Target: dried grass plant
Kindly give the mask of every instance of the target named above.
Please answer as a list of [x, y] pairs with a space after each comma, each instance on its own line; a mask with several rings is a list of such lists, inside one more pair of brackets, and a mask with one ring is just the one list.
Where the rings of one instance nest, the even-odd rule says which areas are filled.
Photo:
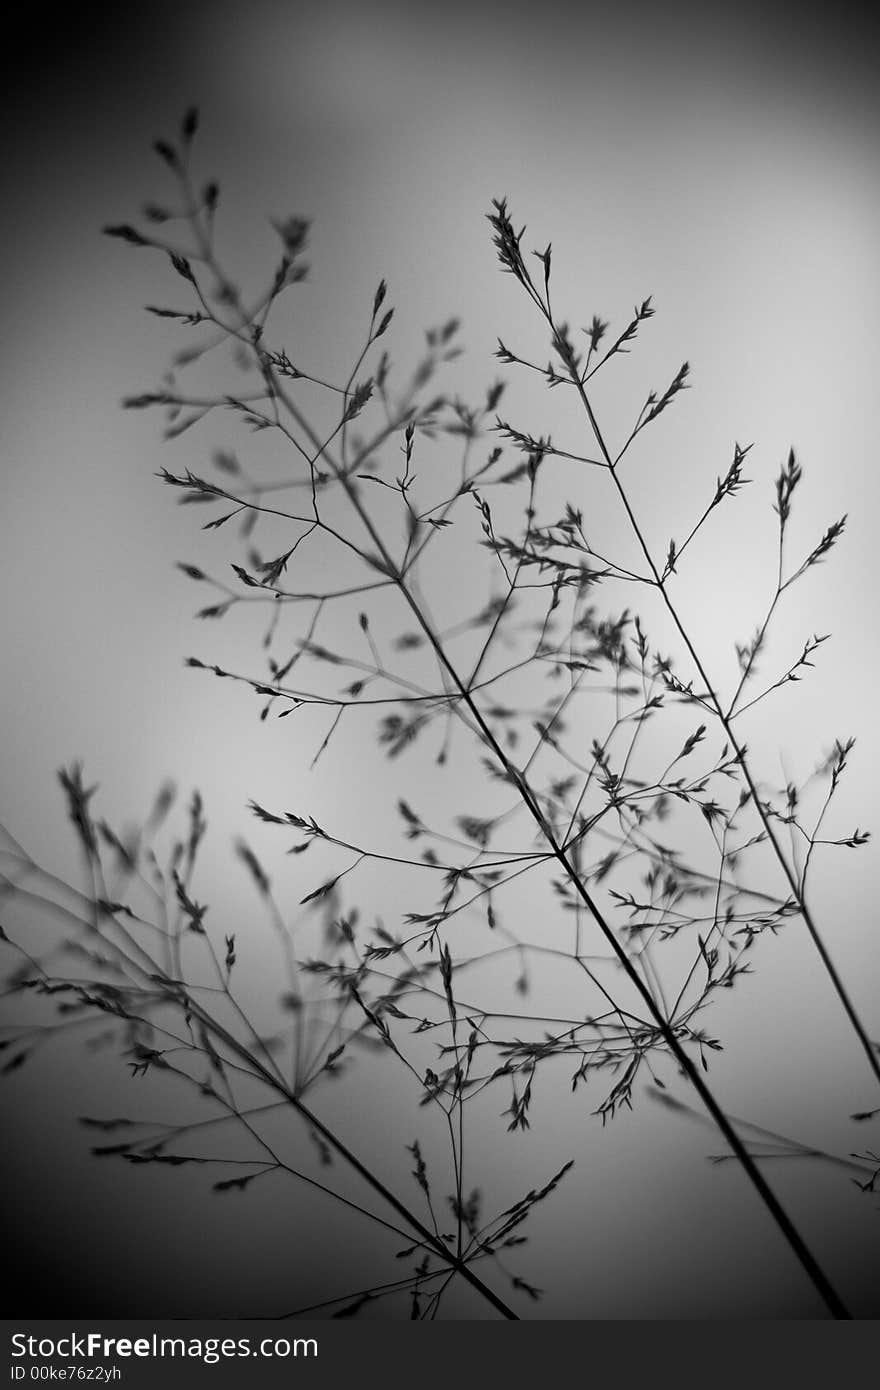
[[[428, 332], [422, 358], [402, 377], [390, 359], [394, 310], [381, 280], [344, 379], [327, 380], [297, 337], [285, 346], [274, 329], [305, 276], [309, 225], [297, 216], [275, 222], [281, 250], [261, 295], [245, 298], [217, 252], [218, 185], [197, 180], [191, 157], [198, 119], [189, 111], [176, 140], [155, 145], [175, 185], [168, 206], [147, 205], [140, 223], [107, 226], [109, 237], [164, 257], [180, 296], [148, 310], [187, 334], [161, 384], [124, 402], [162, 412], [169, 440], [224, 412], [234, 433], [251, 432], [246, 465], [238, 443], [162, 480], [216, 540], [216, 565], [181, 564], [185, 576], [212, 596], [197, 614], [209, 627], [233, 613], [265, 619], [257, 665], [188, 657], [195, 679], [220, 682], [205, 699], [256, 698], [259, 719], [323, 720], [311, 766], [326, 768], [341, 724], [382, 747], [394, 777], [408, 758], [428, 752], [445, 787], [461, 786], [463, 802], [450, 817], [419, 768], [424, 797], [394, 795], [400, 832], [396, 844], [366, 822], [356, 838], [314, 819], [308, 807], [250, 805], [256, 832], [295, 855], [280, 892], [250, 843], [237, 844], [275, 943], [258, 998], [241, 979], [242, 957], [270, 958], [248, 931], [225, 924], [199, 871], [206, 810], [195, 793], [183, 829], [168, 836], [175, 794], [165, 786], [139, 833], [121, 833], [100, 816], [80, 766], [60, 774], [87, 875], [82, 890], [58, 881], [6, 832], [2, 858], [7, 899], [25, 913], [60, 920], [66, 931], [38, 949], [24, 926], [1, 934], [13, 963], [4, 998], [17, 1015], [2, 1031], [7, 1072], [52, 1038], [100, 1024], [135, 1078], [179, 1082], [192, 1095], [190, 1117], [160, 1123], [137, 1116], [87, 1118], [98, 1157], [134, 1164], [209, 1165], [216, 1192], [229, 1195], [286, 1176], [398, 1239], [398, 1262], [367, 1287], [304, 1310], [343, 1317], [388, 1298], [401, 1316], [436, 1318], [452, 1281], [467, 1280], [491, 1313], [523, 1317], [541, 1294], [520, 1271], [526, 1225], [545, 1198], [564, 1202], [570, 1153], [516, 1201], [494, 1210], [467, 1143], [470, 1127], [504, 1111], [499, 1133], [527, 1130], [544, 1076], [566, 1069], [575, 1105], [587, 1102], [603, 1125], [632, 1105], [642, 1082], [675, 1113], [691, 1108], [668, 1090], [675, 1080], [714, 1127], [833, 1317], [848, 1317], [845, 1305], [765, 1175], [762, 1157], [821, 1154], [730, 1119], [712, 1088], [713, 1004], [740, 985], [780, 929], [807, 931], [859, 1054], [880, 1081], [879, 1053], [835, 965], [807, 894], [811, 866], [827, 845], [856, 849], [868, 834], [829, 828], [853, 739], [838, 739], [806, 785], [772, 789], [747, 748], [749, 710], [784, 696], [810, 669], [826, 636], [810, 635], [788, 667], [762, 675], [770, 631], [790, 591], [826, 559], [844, 531], [844, 517], [805, 547], [791, 518], [803, 472], [793, 450], [775, 480], [777, 583], [752, 639], [736, 646], [738, 679], [728, 691], [712, 675], [685, 618], [689, 549], [745, 487], [749, 449], [735, 444], [730, 462], [687, 513], [663, 555], [652, 551], [627, 463], [690, 382], [687, 363], [641, 405], [615, 441], [597, 406], [601, 384], [655, 313], [648, 299], [617, 332], [598, 317], [574, 331], [552, 298], [551, 248], [529, 253], [503, 198], [488, 213], [499, 263], [534, 310], [537, 349], [497, 347], [510, 373], [536, 377], [581, 414], [580, 437], [562, 443], [524, 427], [499, 380], [472, 403], [444, 390], [443, 374], [460, 353], [457, 319]], [[360, 1098], [395, 1074], [414, 1099], [408, 1193], [359, 1152], [357, 1128], [328, 1119], [323, 1097], [347, 1087]], [[361, 903], [398, 875], [412, 908], [388, 923]], [[617, 501], [624, 531], [597, 536], [589, 519], [597, 490]], [[880, 1162], [870, 1150], [843, 1160], [863, 1192], [873, 1192]], [[419, 1130], [431, 1115], [446, 1138], [445, 1172], [428, 1159]], [[472, 593], [467, 620], [447, 623], [448, 591], [460, 574]], [[522, 924], [514, 909], [525, 884], [547, 901], [539, 919]], [[651, 622], [676, 639], [676, 658], [659, 651]], [[614, 557], [620, 533], [634, 543], [637, 562]], [[278, 1115], [291, 1117], [289, 1143], [277, 1141]]]

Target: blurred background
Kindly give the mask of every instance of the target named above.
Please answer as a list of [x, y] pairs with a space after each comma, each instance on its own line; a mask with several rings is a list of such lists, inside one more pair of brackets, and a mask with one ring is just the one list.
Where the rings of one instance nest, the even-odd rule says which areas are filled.
[[[450, 370], [453, 388], [475, 401], [500, 374], [510, 381], [503, 412], [518, 426], [585, 446], [564, 403], [495, 361], [496, 338], [542, 362], [548, 350], [511, 278], [499, 275], [484, 213], [504, 194], [529, 249], [553, 242], [555, 303], [575, 326], [598, 314], [622, 328], [634, 304], [653, 294], [658, 314], [603, 388], [602, 408], [620, 434], [645, 395], [690, 360], [694, 384], [633, 455], [631, 480], [657, 552], [701, 510], [738, 442], [751, 444], [748, 488], [692, 553], [681, 606], [721, 684], [735, 681], [734, 643], [750, 637], [773, 591], [773, 480], [791, 444], [804, 467], [791, 544], [806, 553], [829, 523], [848, 512], [845, 542], [790, 595], [768, 661], [786, 667], [812, 633], [833, 633], [807, 680], [764, 705], [747, 735], [769, 786], [807, 777], [837, 738], [858, 737], [835, 809], [834, 834], [872, 825], [876, 802], [878, 637], [875, 619], [880, 181], [873, 31], [859, 18], [784, 8], [567, 4], [279, 3], [160, 3], [138, 9], [89, 6], [46, 28], [26, 12], [5, 87], [2, 412], [0, 817], [43, 865], [76, 882], [80, 867], [54, 774], [78, 757], [114, 824], [143, 820], [163, 779], [203, 793], [210, 828], [201, 893], [243, 936], [254, 912], [253, 889], [228, 847], [242, 833], [272, 868], [280, 898], [293, 908], [316, 878], [248, 816], [248, 799], [314, 816], [344, 838], [368, 823], [376, 840], [400, 836], [393, 805], [401, 791], [446, 813], [468, 801], [477, 773], [459, 761], [388, 765], [368, 724], [348, 724], [311, 771], [327, 723], [314, 713], [261, 724], [252, 694], [183, 667], [188, 655], [258, 667], [260, 629], [238, 617], [222, 630], [192, 618], [202, 601], [175, 562], [221, 566], [227, 541], [156, 479], [158, 469], [205, 471], [212, 449], [228, 443], [244, 457], [258, 446], [224, 418], [163, 445], [157, 416], [120, 410], [123, 396], [156, 387], [178, 338], [141, 307], [181, 298], [163, 260], [100, 235], [166, 195], [167, 175], [150, 148], [193, 102], [202, 110], [197, 167], [221, 183], [221, 245], [241, 285], [256, 291], [277, 254], [270, 218], [311, 217], [310, 277], [285, 321], [292, 359], [333, 378], [356, 356], [376, 285], [385, 276], [397, 316], [388, 347], [401, 369], [422, 350], [425, 328], [460, 315], [466, 356]], [[272, 1314], [370, 1282], [376, 1247], [352, 1238], [336, 1210], [257, 1190], [220, 1203], [196, 1170], [149, 1172], [94, 1161], [76, 1115], [124, 1113], [132, 1088], [117, 1056], [52, 1048], [3, 1084], [5, 1226], [20, 1270], [18, 1311], [35, 1316]], [[542, 1209], [523, 1272], [547, 1294], [522, 1314], [562, 1318], [815, 1317], [822, 1308], [733, 1165], [711, 1166], [712, 1133], [645, 1100], [605, 1129], [561, 1079], [533, 1133], [511, 1137], [491, 1114], [474, 1137], [474, 1183], [494, 1171], [510, 1201], [575, 1156], [566, 1191]], [[727, 1048], [713, 1061], [712, 1076], [729, 1111], [837, 1154], [878, 1146], [876, 1131], [847, 1118], [877, 1103], [871, 1077], [798, 926], [761, 945], [760, 968], [713, 1021]], [[876, 1205], [853, 1189], [847, 1172], [806, 1162], [773, 1165], [772, 1177], [855, 1312], [876, 1317]], [[860, 851], [827, 850], [813, 881], [818, 918], [866, 1023], [877, 1032], [876, 841]], [[368, 1153], [396, 1143], [389, 1171], [407, 1185], [414, 1101], [388, 1085], [341, 1118]], [[372, 908], [396, 927], [408, 892], [391, 879], [370, 884]], [[450, 620], [473, 610], [471, 557], [444, 596]], [[599, 529], [611, 525], [611, 506], [588, 478], [576, 502]], [[244, 969], [256, 991], [267, 959], [257, 946]], [[462, 1293], [451, 1314], [482, 1317], [483, 1308]]]

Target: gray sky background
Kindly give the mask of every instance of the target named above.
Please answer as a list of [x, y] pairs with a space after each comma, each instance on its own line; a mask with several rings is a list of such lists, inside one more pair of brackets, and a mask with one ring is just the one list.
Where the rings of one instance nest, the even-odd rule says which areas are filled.
[[[556, 298], [576, 324], [596, 313], [622, 325], [634, 302], [653, 294], [658, 314], [608, 387], [605, 409], [613, 420], [690, 359], [694, 384], [631, 466], [657, 549], [693, 515], [729, 462], [733, 441], [753, 442], [748, 488], [708, 542], [694, 549], [684, 608], [714, 669], [733, 678], [733, 643], [753, 631], [773, 579], [772, 479], [792, 443], [806, 469], [794, 522], [798, 548], [808, 550], [831, 520], [848, 511], [846, 542], [792, 594], [769, 659], [785, 666], [812, 632], [834, 632], [813, 673], [749, 729], [768, 781], [808, 773], [836, 736], [858, 735], [837, 812], [840, 835], [873, 819], [880, 743], [875, 715], [880, 656], [875, 615], [880, 183], [873, 33], [805, 7], [794, 22], [781, 8], [575, 5], [255, 3], [85, 10], [48, 44], [35, 27], [8, 86], [4, 173], [0, 564], [0, 717], [0, 817], [58, 872], [77, 872], [54, 771], [79, 756], [117, 821], [144, 815], [162, 778], [203, 790], [211, 824], [214, 882], [231, 918], [250, 911], [250, 889], [222, 849], [240, 831], [272, 859], [244, 809], [249, 797], [324, 817], [344, 834], [364, 822], [378, 787], [391, 807], [397, 789], [362, 727], [308, 773], [322, 724], [258, 724], [252, 698], [184, 669], [183, 657], [256, 650], [254, 629], [196, 624], [191, 615], [202, 599], [173, 566], [226, 554], [154, 476], [160, 466], [198, 471], [224, 432], [215, 425], [162, 447], [156, 417], [121, 412], [121, 397], [156, 384], [175, 339], [140, 308], [178, 295], [158, 257], [101, 238], [100, 229], [164, 194], [163, 171], [148, 148], [193, 101], [202, 109], [199, 167], [222, 184], [224, 244], [245, 285], [257, 285], [275, 250], [267, 215], [313, 218], [312, 274], [297, 322], [313, 370], [332, 372], [350, 356], [353, 304], [361, 314], [382, 275], [397, 310], [393, 356], [405, 363], [427, 326], [461, 314], [468, 357], [452, 378], [475, 396], [498, 374], [495, 339], [547, 356], [509, 277], [498, 274], [484, 217], [492, 197], [506, 194], [531, 248], [553, 243]], [[729, 1301], [749, 1315], [813, 1316], [811, 1297], [733, 1175], [702, 1163], [715, 1141], [700, 1129], [673, 1125], [647, 1104], [611, 1135], [579, 1111], [570, 1137], [590, 1155], [578, 1168], [577, 1210], [603, 1258], [600, 1277], [582, 1250], [558, 1277], [571, 1207], [548, 1208], [534, 1281], [550, 1290], [545, 1316], [688, 1316], [653, 1261], [675, 1246], [675, 1182], [691, 1186], [690, 1220], [717, 1222], [717, 1248], [686, 1235], [679, 1272], [687, 1308], [715, 1317], [720, 1264], [743, 1261]], [[158, 1313], [172, 1256], [183, 1311], [250, 1311], [278, 1285], [272, 1207], [253, 1207], [264, 1267], [237, 1306], [224, 1280], [242, 1230], [206, 1228], [192, 1186], [143, 1187], [168, 1214], [161, 1238], [146, 1232], [126, 1173], [102, 1171], [113, 1221], [93, 1217], [94, 1174], [62, 1091], [87, 1086], [75, 1056], [43, 1065], [41, 1101], [24, 1076], [0, 1096], [15, 1118], [21, 1223], [44, 1204], [75, 1242], [98, 1237], [93, 1308], [120, 1308], [111, 1273], [123, 1250], [144, 1249], [130, 1269], [131, 1298]], [[793, 933], [765, 950], [758, 974], [724, 1016], [731, 1049], [716, 1069], [729, 1109], [844, 1152], [862, 1143], [845, 1117], [874, 1103], [868, 1077], [805, 944]], [[816, 874], [816, 899], [835, 955], [860, 1005], [877, 1026], [876, 841], [856, 855], [842, 850]], [[868, 1309], [866, 1211], [842, 1215], [841, 1180], [813, 1172], [784, 1178], [795, 1211], [833, 1210], [814, 1235], [851, 1299]], [[566, 411], [506, 371], [508, 416], [540, 434]], [[530, 1183], [553, 1158], [532, 1138], [507, 1162]], [[58, 1290], [77, 1284], [77, 1255], [55, 1254]], [[292, 902], [313, 884], [281, 857]], [[204, 1283], [193, 1289], [196, 1248], [216, 1254]], [[455, 789], [435, 775], [437, 804], [453, 805]], [[299, 1280], [302, 1288], [336, 1277], [332, 1264]], [[58, 1151], [71, 1149], [72, 1175], [59, 1182]], [[373, 824], [390, 834], [395, 817], [383, 809]], [[450, 613], [471, 596], [450, 586]], [[389, 887], [388, 917], [403, 905]]]

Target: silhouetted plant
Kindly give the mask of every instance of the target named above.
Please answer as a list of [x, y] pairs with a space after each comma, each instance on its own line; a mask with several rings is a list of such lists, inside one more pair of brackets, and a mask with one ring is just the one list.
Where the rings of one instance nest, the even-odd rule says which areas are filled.
[[[550, 340], [546, 366], [499, 343], [498, 359], [574, 396], [586, 421], [589, 444], [569, 449], [499, 416], [501, 381], [470, 404], [435, 382], [460, 352], [456, 318], [432, 330], [409, 381], [399, 386], [386, 346], [394, 312], [380, 281], [349, 373], [337, 382], [306, 367], [306, 349], [273, 342], [269, 318], [304, 276], [309, 225], [298, 216], [275, 222], [281, 253], [264, 290], [249, 301], [221, 265], [215, 241], [219, 186], [195, 182], [189, 157], [198, 119], [188, 112], [176, 144], [155, 145], [177, 183], [174, 203], [145, 208], [143, 227], [110, 225], [108, 235], [165, 254], [186, 298], [180, 307], [148, 306], [151, 313], [197, 331], [157, 388], [128, 398], [128, 408], [161, 408], [170, 440], [222, 409], [248, 430], [284, 445], [287, 473], [265, 479], [229, 447], [213, 452], [213, 470], [161, 471], [181, 502], [213, 508], [203, 531], [238, 530], [243, 552], [230, 569], [182, 563], [185, 576], [215, 592], [197, 617], [219, 621], [235, 609], [270, 613], [258, 672], [189, 656], [189, 667], [254, 692], [262, 719], [323, 712], [312, 767], [326, 754], [343, 720], [376, 724], [376, 740], [391, 761], [429, 743], [439, 766], [455, 760], [455, 730], [468, 740], [459, 760], [481, 777], [453, 818], [396, 796], [403, 847], [376, 844], [368, 824], [356, 838], [296, 810], [249, 803], [254, 818], [299, 856], [331, 856], [291, 918], [250, 844], [235, 847], [264, 907], [284, 965], [279, 1017], [269, 1029], [238, 996], [239, 934], [215, 928], [195, 879], [206, 816], [196, 793], [184, 835], [159, 847], [174, 792], [164, 787], [142, 831], [124, 836], [98, 816], [78, 765], [60, 775], [88, 874], [85, 893], [66, 888], [9, 836], [6, 885], [20, 902], [60, 912], [77, 933], [41, 954], [3, 934], [22, 959], [7, 990], [53, 1000], [55, 1016], [7, 1028], [8, 1071], [53, 1034], [99, 1015], [112, 1024], [134, 1078], [156, 1073], [184, 1080], [202, 1105], [192, 1122], [146, 1123], [130, 1117], [83, 1121], [108, 1139], [93, 1151], [134, 1164], [227, 1164], [214, 1189], [227, 1194], [285, 1172], [400, 1236], [408, 1272], [320, 1306], [347, 1317], [375, 1299], [404, 1294], [412, 1318], [435, 1316], [451, 1279], [466, 1279], [498, 1313], [519, 1316], [489, 1281], [499, 1276], [529, 1300], [540, 1295], [509, 1263], [535, 1206], [554, 1193], [573, 1160], [504, 1210], [491, 1213], [465, 1162], [467, 1122], [478, 1100], [504, 1088], [506, 1130], [528, 1129], [535, 1095], [549, 1067], [568, 1066], [573, 1092], [605, 1085], [594, 1107], [603, 1124], [633, 1103], [638, 1082], [682, 1114], [690, 1107], [668, 1094], [663, 1074], [683, 1077], [736, 1160], [833, 1315], [849, 1314], [762, 1172], [768, 1135], [726, 1115], [706, 1077], [720, 1042], [708, 1026], [710, 1006], [752, 969], [759, 939], [800, 917], [876, 1078], [879, 1057], [830, 957], [806, 894], [816, 846], [864, 844], [863, 830], [829, 841], [820, 836], [854, 740], [838, 740], [809, 783], [773, 791], [758, 775], [739, 730], [745, 712], [803, 675], [826, 636], [811, 635], [792, 665], [757, 691], [758, 660], [783, 595], [832, 550], [845, 525], [835, 521], [801, 561], [787, 560], [791, 506], [802, 472], [793, 451], [777, 477], [778, 579], [766, 615], [749, 641], [736, 647], [740, 680], [727, 697], [709, 676], [673, 591], [692, 540], [742, 488], [749, 449], [736, 444], [727, 470], [662, 560], [651, 553], [620, 464], [642, 435], [689, 385], [685, 363], [665, 391], [650, 393], [619, 446], [611, 446], [593, 408], [592, 379], [632, 345], [654, 309], [646, 299], [616, 337], [598, 316], [576, 336], [551, 305], [551, 247], [527, 260], [503, 199], [488, 216], [499, 260], [531, 301]], [[451, 1183], [435, 1174], [416, 1135], [406, 1137], [415, 1189], [404, 1199], [321, 1114], [321, 1089], [332, 1080], [361, 1089], [365, 1068], [398, 1067], [421, 1103], [442, 1115]], [[368, 918], [356, 897], [359, 870], [420, 871], [426, 890], [393, 930]], [[320, 1169], [345, 1165], [381, 1204], [378, 1213], [280, 1152], [263, 1123], [285, 1107], [303, 1121]], [[584, 481], [611, 489], [638, 544], [639, 568], [617, 562], [585, 518]], [[658, 598], [681, 645], [683, 671], [652, 645], [644, 614], [598, 604], [597, 590], [619, 584]], [[485, 562], [465, 621], [436, 617], [475, 537]], [[540, 881], [551, 907], [526, 931], [510, 926], [504, 897], [526, 878]], [[249, 1137], [253, 1158], [202, 1152], [202, 1130], [230, 1125]], [[238, 383], [184, 385], [224, 345], [233, 347]], [[553, 1003], [559, 982], [590, 1000], [588, 1012], [561, 1018]], [[782, 875], [776, 893], [761, 886], [757, 846], [769, 847]], [[871, 1151], [847, 1163], [873, 1192], [878, 1164]], [[771, 1154], [834, 1157], [771, 1134]]]

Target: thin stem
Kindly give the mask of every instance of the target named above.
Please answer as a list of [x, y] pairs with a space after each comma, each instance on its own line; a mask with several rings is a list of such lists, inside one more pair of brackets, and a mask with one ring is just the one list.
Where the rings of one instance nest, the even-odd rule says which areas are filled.
[[[434, 633], [412, 593], [402, 578], [397, 578], [400, 592], [462, 697], [483, 737], [503, 768], [513, 776], [528, 809], [549, 843], [551, 851], [617, 957], [628, 978], [637, 990], [670, 1050], [733, 1151], [792, 1250], [835, 1318], [846, 1319], [850, 1314], [731, 1125], [691, 1059], [681, 1045], [672, 1026], [662, 1013], [652, 994], [551, 831], [525, 778], [509, 761]], [[395, 568], [390, 556], [347, 478], [341, 477], [342, 484], [392, 575]], [[597, 427], [597, 438], [604, 449]]]
[[[725, 711], [691, 638], [668, 592], [666, 581], [657, 568], [641, 527], [608, 449], [584, 386], [575, 370], [570, 367], [570, 373], [598, 444], [637, 541], [667, 610], [696, 669], [706, 688], [707, 695], [735, 754], [759, 817], [825, 970], [860, 1044], [876, 1080], [880, 1083], [880, 1058], [864, 1027], [840, 975], [831, 958], [795, 873], [788, 861], [764, 806], [743, 748], [734, 731], [730, 712]], [[555, 324], [542, 304], [542, 311], [556, 339], [560, 336]]]

